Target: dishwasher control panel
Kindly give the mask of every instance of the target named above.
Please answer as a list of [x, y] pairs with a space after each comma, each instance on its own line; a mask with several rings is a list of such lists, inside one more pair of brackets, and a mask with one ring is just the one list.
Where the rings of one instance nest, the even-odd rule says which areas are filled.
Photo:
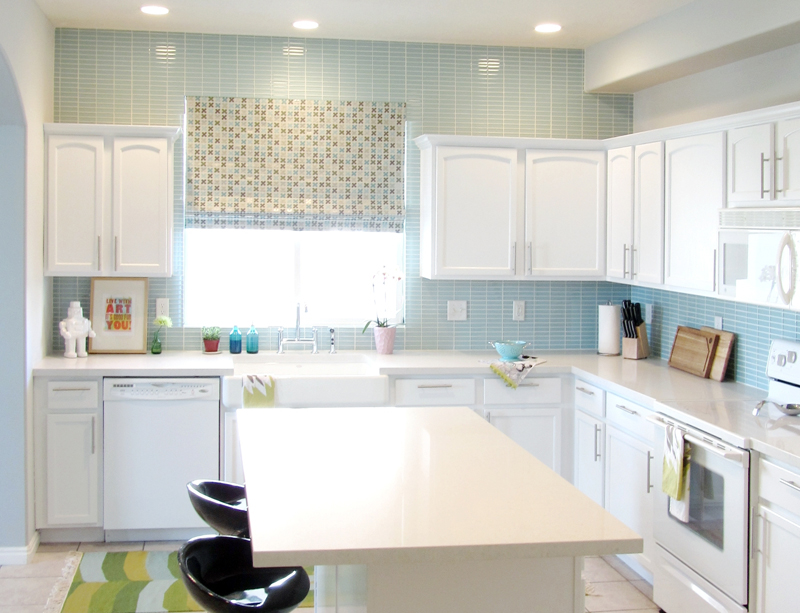
[[105, 378], [103, 398], [105, 401], [114, 400], [130, 400], [149, 401], [172, 400], [219, 400], [219, 379], [215, 378]]

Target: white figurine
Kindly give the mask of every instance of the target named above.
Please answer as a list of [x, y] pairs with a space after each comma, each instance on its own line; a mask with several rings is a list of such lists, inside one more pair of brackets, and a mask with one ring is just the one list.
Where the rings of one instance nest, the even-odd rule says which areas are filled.
[[63, 320], [59, 323], [59, 327], [61, 335], [65, 340], [65, 351], [64, 356], [68, 358], [87, 357], [86, 346], [86, 337], [94, 338], [96, 334], [92, 329], [92, 325], [90, 320], [83, 317], [83, 311], [78, 301], [70, 302], [68, 310], [68, 318]]

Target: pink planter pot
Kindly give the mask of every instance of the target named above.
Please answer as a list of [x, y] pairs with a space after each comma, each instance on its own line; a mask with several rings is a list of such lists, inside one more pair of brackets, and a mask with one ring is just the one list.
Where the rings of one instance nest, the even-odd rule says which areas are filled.
[[396, 332], [396, 328], [392, 327], [373, 327], [377, 354], [392, 354], [393, 350]]

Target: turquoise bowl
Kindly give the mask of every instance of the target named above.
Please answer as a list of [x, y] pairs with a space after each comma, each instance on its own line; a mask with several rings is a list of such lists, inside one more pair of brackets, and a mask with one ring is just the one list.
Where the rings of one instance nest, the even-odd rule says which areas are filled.
[[502, 361], [512, 361], [519, 360], [523, 350], [531, 343], [524, 341], [490, 341], [489, 344], [493, 346], [500, 356]]

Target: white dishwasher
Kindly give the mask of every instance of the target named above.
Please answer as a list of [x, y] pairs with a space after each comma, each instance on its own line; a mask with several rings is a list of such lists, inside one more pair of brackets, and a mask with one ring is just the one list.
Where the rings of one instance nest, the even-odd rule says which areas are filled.
[[[219, 479], [219, 378], [104, 378], [104, 525], [107, 540], [117, 540], [108, 531], [139, 531], [131, 535], [133, 539], [156, 538], [146, 531], [172, 531], [207, 527], [192, 508], [185, 484], [196, 479]], [[123, 534], [118, 540], [128, 540]]]

